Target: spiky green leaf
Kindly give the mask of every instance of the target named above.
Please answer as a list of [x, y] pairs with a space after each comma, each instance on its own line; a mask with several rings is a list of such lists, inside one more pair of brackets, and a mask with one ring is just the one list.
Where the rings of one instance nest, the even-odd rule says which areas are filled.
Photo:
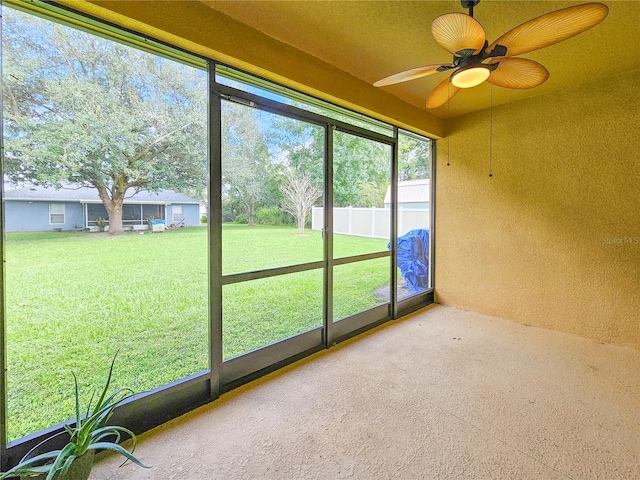
[[99, 450], [107, 450], [114, 451], [124, 456], [135, 464], [144, 468], [151, 468], [145, 465], [141, 462], [134, 456], [128, 451], [119, 445], [107, 442], [99, 442], [91, 445], [88, 449]]

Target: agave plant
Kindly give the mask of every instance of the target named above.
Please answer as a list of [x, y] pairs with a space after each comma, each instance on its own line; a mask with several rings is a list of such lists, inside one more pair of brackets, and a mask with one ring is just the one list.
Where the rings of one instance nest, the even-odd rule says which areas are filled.
[[[124, 464], [128, 460], [142, 467], [147, 468], [133, 454], [136, 444], [136, 435], [126, 427], [107, 425], [108, 421], [119, 404], [133, 395], [133, 391], [127, 388], [122, 388], [107, 396], [118, 351], [113, 358], [106, 383], [96, 403], [92, 403], [96, 395], [96, 390], [92, 395], [84, 415], [81, 414], [77, 376], [72, 372], [75, 388], [75, 399], [76, 421], [73, 427], [65, 426], [66, 433], [70, 436], [68, 443], [60, 450], [54, 450], [35, 455], [36, 451], [41, 451], [43, 446], [65, 432], [60, 432], [42, 441], [27, 453], [15, 467], [4, 473], [0, 474], [0, 480], [19, 476], [23, 478], [35, 477], [47, 480], [62, 480], [68, 478], [87, 478], [91, 469], [91, 462], [87, 465], [86, 472], [79, 476], [74, 471], [82, 460], [92, 460], [95, 450], [109, 450], [117, 452], [125, 457]], [[133, 444], [130, 452], [119, 444], [122, 434], [132, 437]]]

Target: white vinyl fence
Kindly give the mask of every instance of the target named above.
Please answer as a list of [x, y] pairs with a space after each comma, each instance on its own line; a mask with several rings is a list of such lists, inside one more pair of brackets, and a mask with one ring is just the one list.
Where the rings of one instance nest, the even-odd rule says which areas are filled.
[[[333, 211], [333, 221], [334, 233], [379, 238], [390, 238], [390, 208], [378, 208], [336, 207]], [[425, 228], [430, 229], [430, 213], [428, 208], [408, 208], [398, 207], [398, 234], [402, 235], [413, 229]], [[322, 230], [324, 222], [324, 208], [314, 206], [312, 210], [312, 230]]]

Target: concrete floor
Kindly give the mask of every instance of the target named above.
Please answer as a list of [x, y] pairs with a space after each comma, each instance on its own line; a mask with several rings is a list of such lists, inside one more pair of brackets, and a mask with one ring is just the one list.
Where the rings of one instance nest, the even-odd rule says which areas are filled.
[[406, 479], [640, 479], [640, 352], [566, 334], [519, 325], [501, 319], [434, 305], [413, 316], [386, 325], [227, 394], [211, 404], [143, 435], [135, 454], [152, 469], [143, 469], [129, 464], [119, 469], [120, 458], [103, 458], [93, 471], [91, 480], [186, 479]]

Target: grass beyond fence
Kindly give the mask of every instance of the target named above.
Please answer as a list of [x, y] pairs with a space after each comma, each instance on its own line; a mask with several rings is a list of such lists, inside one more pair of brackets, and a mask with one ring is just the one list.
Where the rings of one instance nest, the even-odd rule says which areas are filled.
[[[71, 417], [73, 407], [71, 370], [78, 375], [83, 397], [88, 398], [89, 389], [100, 385], [105, 378], [109, 359], [120, 348], [113, 385], [130, 387], [137, 391], [145, 391], [208, 368], [208, 253], [206, 228], [184, 228], [151, 235], [131, 233], [118, 237], [97, 233], [10, 233], [5, 236], [6, 262], [5, 266], [8, 417], [8, 439], [14, 439]], [[320, 325], [322, 321], [322, 269], [223, 286], [223, 356], [229, 358]], [[306, 237], [296, 237], [294, 227], [281, 227], [224, 225], [223, 266], [225, 274], [322, 260], [322, 236], [317, 231]], [[384, 301], [374, 292], [389, 281], [389, 258], [336, 267], [335, 318], [352, 314]], [[337, 257], [386, 250], [386, 241], [342, 236], [335, 241]]]

